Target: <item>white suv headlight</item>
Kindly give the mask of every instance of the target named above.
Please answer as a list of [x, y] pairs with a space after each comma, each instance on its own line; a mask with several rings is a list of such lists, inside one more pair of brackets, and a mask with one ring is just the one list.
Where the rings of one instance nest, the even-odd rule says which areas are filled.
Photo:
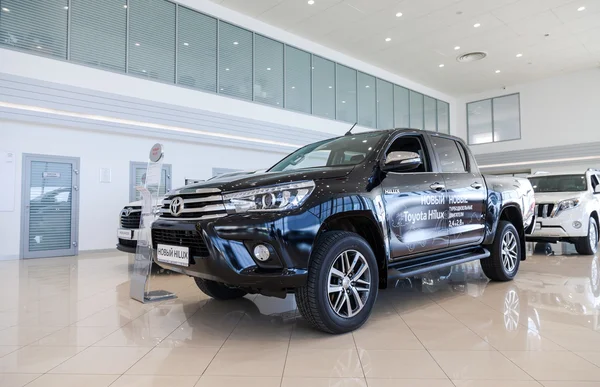
[[577, 198], [572, 198], [574, 199], [569, 199], [561, 201], [557, 204], [556, 214], [560, 213], [559, 212], [577, 207], [580, 204], [581, 200]]
[[295, 209], [301, 205], [313, 191], [315, 186], [314, 181], [303, 181], [298, 182], [248, 190], [226, 194], [223, 197], [227, 210], [238, 213], [262, 211], [282, 211]]

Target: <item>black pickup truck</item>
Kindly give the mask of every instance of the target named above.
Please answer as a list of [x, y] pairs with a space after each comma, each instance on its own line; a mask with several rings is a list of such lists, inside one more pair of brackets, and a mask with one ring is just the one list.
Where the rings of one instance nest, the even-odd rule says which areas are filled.
[[358, 328], [369, 318], [379, 290], [387, 286], [388, 272], [393, 270], [396, 277], [407, 277], [469, 261], [480, 260], [483, 271], [492, 280], [505, 281], [513, 279], [526, 256], [525, 237], [534, 224], [534, 198], [532, 186], [526, 178], [482, 176], [470, 151], [461, 139], [449, 135], [410, 129], [397, 129], [346, 135], [308, 145], [292, 153], [264, 173], [191, 185], [169, 192], [163, 202], [160, 216], [151, 226], [155, 262], [164, 268], [192, 276], [203, 293], [217, 299], [233, 299], [252, 293], [281, 297], [294, 292], [301, 314], [318, 329], [333, 333], [344, 333]]

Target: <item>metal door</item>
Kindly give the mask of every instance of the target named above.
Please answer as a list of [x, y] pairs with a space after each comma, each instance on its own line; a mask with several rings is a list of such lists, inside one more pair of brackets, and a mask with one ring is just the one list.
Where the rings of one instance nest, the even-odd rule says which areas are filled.
[[79, 199], [79, 158], [40, 155], [24, 154], [23, 161], [21, 236], [21, 258], [38, 258], [76, 255], [78, 251], [78, 221]]

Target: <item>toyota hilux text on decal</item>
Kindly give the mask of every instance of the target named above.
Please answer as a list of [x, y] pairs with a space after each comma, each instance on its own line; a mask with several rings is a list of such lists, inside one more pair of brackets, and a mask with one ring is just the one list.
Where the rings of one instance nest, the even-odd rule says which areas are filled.
[[219, 299], [232, 299], [251, 293], [282, 297], [294, 292], [300, 312], [316, 328], [333, 333], [347, 332], [358, 328], [368, 319], [380, 288], [387, 287], [388, 270], [395, 270], [397, 276], [406, 277], [473, 260], [480, 260], [485, 274], [493, 280], [505, 281], [514, 278], [525, 255], [525, 236], [534, 220], [534, 200], [532, 187], [527, 179], [482, 176], [468, 148], [458, 137], [406, 128], [346, 135], [305, 146], [286, 157], [266, 172], [229, 181], [205, 182], [170, 191], [164, 200], [160, 216], [151, 227], [156, 262], [163, 267], [195, 277], [198, 287], [209, 296]]

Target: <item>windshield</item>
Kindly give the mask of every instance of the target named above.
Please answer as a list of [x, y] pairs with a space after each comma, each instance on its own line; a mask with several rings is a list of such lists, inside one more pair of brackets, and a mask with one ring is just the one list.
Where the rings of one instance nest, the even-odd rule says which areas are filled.
[[586, 182], [585, 175], [577, 175], [561, 175], [537, 177], [530, 177], [529, 179], [533, 187], [535, 193], [562, 192], [571, 192], [586, 191]]
[[321, 167], [329, 167], [355, 165], [360, 163], [369, 156], [386, 132], [371, 132], [340, 137], [326, 140], [306, 146], [289, 155], [270, 169], [269, 171], [282, 171]]

